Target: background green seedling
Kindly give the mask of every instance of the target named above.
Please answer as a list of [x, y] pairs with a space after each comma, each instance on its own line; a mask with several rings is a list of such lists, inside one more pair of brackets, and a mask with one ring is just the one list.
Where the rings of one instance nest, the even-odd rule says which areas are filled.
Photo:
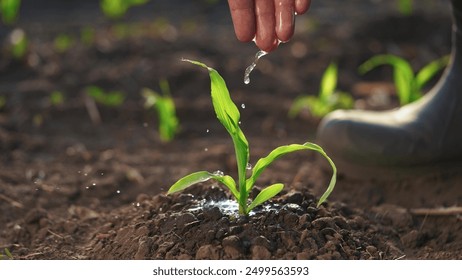
[[148, 2], [148, 0], [101, 0], [100, 3], [101, 10], [102, 10], [105, 16], [112, 19], [116, 19], [121, 17], [125, 15], [125, 14], [131, 7], [144, 4]]
[[404, 15], [407, 16], [411, 15], [413, 12], [413, 0], [397, 0], [397, 7], [399, 12]]
[[316, 151], [326, 158], [333, 170], [333, 174], [327, 189], [318, 202], [318, 206], [325, 201], [334, 188], [336, 181], [336, 168], [333, 162], [326, 154], [321, 147], [313, 143], [295, 144], [277, 147], [265, 157], [258, 160], [253, 168], [250, 176], [246, 179], [246, 171], [249, 164], [249, 147], [247, 139], [239, 126], [240, 113], [237, 107], [232, 100], [224, 80], [215, 69], [209, 67], [202, 63], [196, 61], [184, 60], [207, 69], [211, 80], [211, 93], [213, 106], [218, 119], [226, 129], [231, 137], [234, 145], [236, 157], [238, 173], [238, 183], [230, 176], [226, 175], [219, 171], [215, 172], [201, 171], [193, 173], [182, 178], [170, 187], [168, 194], [174, 193], [185, 189], [195, 184], [213, 179], [223, 184], [228, 188], [239, 204], [239, 213], [247, 216], [252, 209], [275, 196], [284, 188], [283, 184], [277, 183], [265, 188], [249, 203], [249, 195], [256, 181], [263, 171], [275, 160], [281, 156], [292, 152], [304, 150], [311, 150]]
[[18, 59], [22, 59], [26, 54], [28, 50], [28, 40], [26, 34], [23, 29], [17, 28], [12, 31], [10, 35], [11, 53], [14, 58]]
[[8, 250], [10, 249], [5, 248], [4, 251], [5, 255], [4, 256], [1, 252], [0, 255], [0, 260], [7, 260], [5, 259], [13, 260], [13, 257], [10, 251]]
[[4, 96], [0, 96], [0, 110], [4, 108], [6, 105], [6, 97]]
[[72, 36], [68, 34], [60, 34], [54, 38], [54, 47], [57, 52], [62, 53], [63, 53], [69, 50], [75, 43], [75, 38]]
[[2, 17], [2, 20], [4, 24], [9, 25], [15, 22], [17, 18], [19, 11], [21, 0], [0, 0], [0, 13]]
[[144, 107], [149, 110], [156, 110], [158, 117], [158, 128], [160, 137], [162, 141], [166, 142], [170, 142], [175, 136], [179, 129], [179, 121], [176, 114], [176, 110], [174, 102], [171, 96], [170, 89], [169, 85], [167, 80], [161, 80], [160, 83], [161, 94], [150, 89], [144, 88], [141, 93], [145, 100]]
[[331, 63], [325, 71], [322, 77], [318, 96], [302, 96], [297, 98], [293, 103], [289, 111], [289, 116], [294, 117], [299, 114], [304, 109], [308, 109], [313, 116], [318, 117], [322, 117], [334, 110], [339, 109], [349, 109], [353, 107], [354, 102], [352, 97], [348, 93], [342, 92], [337, 90], [338, 68], [335, 63]]
[[94, 99], [97, 103], [99, 103], [108, 107], [118, 107], [122, 105], [125, 99], [125, 95], [122, 92], [116, 91], [105, 92], [104, 90], [99, 87], [95, 86], [90, 86], [86, 88], [86, 91], [87, 95]]
[[394, 75], [394, 81], [400, 105], [406, 105], [422, 97], [424, 86], [439, 72], [446, 67], [449, 61], [449, 56], [445, 56], [431, 62], [425, 66], [415, 74], [409, 62], [404, 59], [394, 55], [390, 55], [380, 55], [374, 56], [359, 66], [359, 71], [362, 75], [382, 65], [391, 65], [394, 70], [393, 77]]
[[61, 92], [56, 90], [52, 92], [51, 92], [49, 96], [49, 103], [54, 106], [61, 106], [64, 102], [64, 94]]

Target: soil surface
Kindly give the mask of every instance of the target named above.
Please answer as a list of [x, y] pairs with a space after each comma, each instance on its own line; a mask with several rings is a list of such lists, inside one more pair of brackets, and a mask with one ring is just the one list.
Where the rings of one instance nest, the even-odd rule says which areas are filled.
[[[234, 176], [237, 172], [231, 140], [216, 118], [210, 101], [210, 80], [204, 70], [180, 61], [182, 57], [199, 60], [217, 69], [226, 80], [232, 97], [241, 110], [242, 128], [250, 143], [251, 164], [280, 145], [313, 141], [318, 121], [307, 112], [296, 118], [288, 118], [287, 113], [292, 101], [301, 94], [315, 94], [323, 71], [332, 60], [339, 63], [339, 88], [353, 94], [357, 108], [380, 110], [397, 107], [390, 68], [385, 67], [366, 76], [357, 75], [357, 66], [374, 54], [391, 53], [405, 57], [417, 70], [430, 61], [449, 53], [451, 23], [448, 1], [427, 1], [410, 16], [400, 15], [390, 1], [352, 1], [346, 8], [342, 1], [315, 1], [309, 16], [299, 17], [295, 38], [261, 60], [248, 85], [243, 84], [243, 73], [257, 50], [253, 45], [239, 43], [235, 40], [225, 0], [213, 5], [204, 0], [188, 4], [183, 1], [158, 1], [130, 10], [123, 20], [109, 21], [102, 16], [95, 1], [48, 1], [38, 5], [25, 0], [16, 26], [0, 26], [0, 254], [7, 248], [15, 259], [462, 259], [462, 221], [457, 209], [462, 200], [462, 172], [435, 174], [392, 180], [353, 178], [340, 170], [336, 188], [327, 202], [316, 208], [317, 199], [324, 192], [331, 175], [320, 158], [309, 152], [300, 152], [280, 158], [259, 179], [253, 195], [261, 188], [278, 182], [285, 183], [285, 191], [246, 217], [239, 216], [228, 192], [216, 183], [204, 183], [170, 196], [165, 195], [167, 188], [184, 175], [200, 170], [221, 171]], [[156, 113], [143, 107], [142, 88], [158, 90], [160, 79], [168, 79], [182, 129], [172, 142], [164, 143], [158, 138]], [[95, 85], [108, 91], [117, 90], [125, 94], [125, 102], [116, 108], [93, 103], [85, 94], [85, 87]], [[9, 40], [13, 28], [22, 28], [29, 37], [29, 48], [23, 59], [12, 58]], [[57, 50], [53, 39], [64, 32], [74, 39], [69, 49]], [[94, 28], [95, 38], [86, 43], [80, 40], [80, 31], [87, 26]], [[53, 90], [64, 94], [63, 103], [52, 103], [50, 97]]]

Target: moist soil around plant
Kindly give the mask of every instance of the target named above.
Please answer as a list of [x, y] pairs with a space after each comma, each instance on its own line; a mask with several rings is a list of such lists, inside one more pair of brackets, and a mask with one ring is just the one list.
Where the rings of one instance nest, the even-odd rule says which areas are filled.
[[[166, 195], [167, 188], [181, 177], [196, 171], [221, 171], [234, 177], [237, 172], [232, 142], [215, 117], [210, 98], [210, 82], [206, 71], [180, 61], [182, 57], [202, 61], [217, 69], [227, 81], [232, 97], [241, 111], [242, 128], [249, 141], [252, 164], [278, 146], [313, 141], [318, 120], [306, 112], [297, 118], [288, 118], [287, 111], [297, 95], [316, 92], [322, 72], [333, 59], [340, 63], [339, 89], [353, 93], [357, 108], [381, 110], [397, 106], [389, 69], [379, 70], [366, 77], [357, 75], [357, 66], [372, 55], [390, 51], [410, 59], [417, 69], [450, 51], [450, 25], [449, 10], [421, 11], [410, 17], [399, 16], [388, 4], [378, 14], [368, 15], [370, 1], [357, 1], [363, 17], [339, 15], [322, 4], [313, 4], [313, 22], [301, 20], [294, 39], [260, 61], [249, 86], [243, 85], [243, 73], [256, 51], [255, 47], [236, 43], [225, 3], [212, 6], [204, 3], [194, 6], [197, 18], [175, 17], [174, 0], [164, 8], [167, 29], [152, 26], [146, 17], [137, 17], [137, 10], [128, 15], [131, 31], [124, 35], [113, 26], [117, 23], [90, 21], [97, 33], [94, 43], [87, 45], [77, 42], [68, 51], [58, 52], [53, 48], [53, 38], [60, 32], [75, 32], [84, 25], [77, 20], [56, 27], [52, 17], [40, 24], [25, 21], [22, 27], [31, 37], [29, 52], [22, 60], [13, 59], [5, 46], [10, 29], [2, 26], [0, 32], [3, 46], [0, 63], [0, 96], [6, 97], [6, 105], [0, 108], [0, 250], [8, 249], [15, 259], [462, 259], [462, 222], [458, 207], [462, 199], [462, 176], [460, 171], [428, 173], [406, 178], [371, 178], [366, 174], [357, 178], [340, 170], [335, 190], [327, 202], [317, 208], [317, 201], [329, 182], [331, 174], [323, 159], [310, 152], [299, 152], [279, 158], [258, 180], [252, 196], [267, 185], [281, 182], [286, 186], [281, 194], [256, 209], [247, 217], [239, 216], [228, 192], [216, 182], [202, 183], [174, 195]], [[182, 129], [172, 142], [164, 143], [159, 140], [156, 114], [144, 108], [140, 90], [145, 87], [159, 90], [158, 81], [164, 78], [168, 79]], [[108, 90], [120, 90], [127, 95], [122, 106], [111, 108], [96, 103], [100, 121], [90, 118], [89, 101], [84, 89], [91, 84]], [[55, 90], [63, 92], [66, 101], [57, 105], [50, 103], [49, 94]], [[25, 15], [34, 10], [25, 4]], [[96, 8], [85, 4], [83, 10]]]

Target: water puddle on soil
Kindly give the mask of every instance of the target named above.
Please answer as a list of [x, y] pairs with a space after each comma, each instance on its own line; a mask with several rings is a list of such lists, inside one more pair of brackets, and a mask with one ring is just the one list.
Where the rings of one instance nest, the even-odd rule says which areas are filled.
[[250, 76], [251, 72], [255, 69], [260, 58], [267, 54], [267, 52], [261, 50], [256, 53], [255, 58], [251, 65], [246, 68], [244, 76], [244, 82], [245, 84], [249, 84], [250, 82]]
[[[218, 207], [218, 208], [223, 215], [237, 218], [240, 216], [239, 211], [239, 206], [236, 200], [229, 199], [225, 199], [217, 201], [209, 200], [208, 202], [204, 199], [197, 204], [188, 209], [188, 211], [193, 212], [200, 211], [204, 209], [209, 209], [214, 207]], [[274, 203], [266, 203], [255, 208], [248, 215], [251, 216], [261, 212], [265, 213], [271, 210], [279, 211], [281, 205]]]

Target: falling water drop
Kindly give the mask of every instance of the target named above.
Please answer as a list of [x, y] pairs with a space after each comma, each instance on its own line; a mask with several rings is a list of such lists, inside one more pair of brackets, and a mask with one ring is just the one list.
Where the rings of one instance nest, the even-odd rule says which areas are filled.
[[119, 194], [122, 192], [119, 190], [117, 190], [116, 193]]
[[249, 170], [251, 170], [253, 168], [252, 164], [248, 163], [247, 164], [246, 169]]
[[241, 108], [244, 109], [246, 108], [246, 105], [245, 104], [241, 104]]
[[250, 82], [250, 73], [254, 70], [257, 65], [257, 63], [261, 57], [262, 57], [268, 53], [266, 52], [261, 50], [256, 53], [255, 58], [252, 64], [246, 68], [244, 78], [244, 82], [245, 84], [249, 84]]

